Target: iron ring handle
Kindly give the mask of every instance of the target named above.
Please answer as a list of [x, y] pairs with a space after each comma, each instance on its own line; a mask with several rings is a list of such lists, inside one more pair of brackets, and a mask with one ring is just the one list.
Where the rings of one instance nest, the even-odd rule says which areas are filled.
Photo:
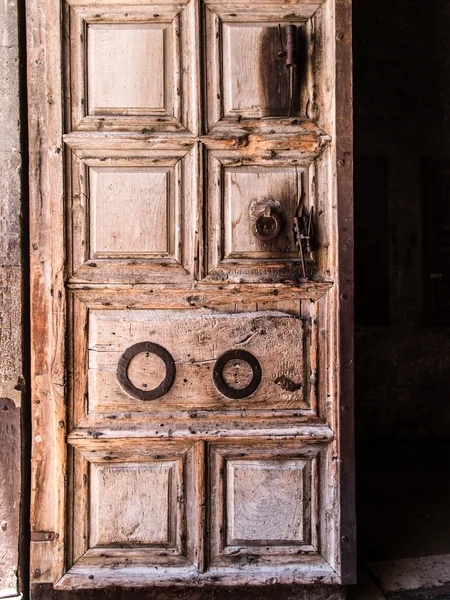
[[[163, 347], [155, 343], [149, 342], [142, 342], [130, 346], [122, 355], [119, 360], [117, 371], [117, 378], [121, 386], [128, 394], [137, 399], [145, 401], [154, 400], [166, 394], [172, 386], [175, 380], [176, 368], [174, 360], [171, 354]], [[166, 370], [165, 376], [162, 382], [155, 388], [151, 390], [143, 390], [135, 386], [130, 380], [128, 376], [128, 368], [133, 357], [142, 352], [147, 352], [152, 353], [159, 357], [165, 363]]]
[[[248, 397], [255, 392], [261, 382], [262, 372], [261, 365], [254, 355], [244, 350], [229, 350], [220, 356], [215, 363], [213, 371], [213, 381], [216, 388], [222, 395], [231, 399], [240, 399]], [[228, 362], [234, 359], [238, 359], [245, 362], [251, 367], [253, 374], [252, 379], [248, 385], [243, 388], [237, 389], [230, 386], [224, 381], [223, 374], [223, 369]]]

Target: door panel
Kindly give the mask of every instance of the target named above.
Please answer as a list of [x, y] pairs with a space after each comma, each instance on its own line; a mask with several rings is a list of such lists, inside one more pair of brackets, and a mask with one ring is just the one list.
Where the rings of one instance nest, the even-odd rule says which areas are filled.
[[[132, 311], [114, 310], [100, 311], [92, 310], [89, 319], [89, 399], [88, 414], [123, 411], [144, 412], [179, 410], [206, 410], [231, 408], [235, 410], [289, 408], [308, 408], [303, 399], [304, 382], [302, 321], [292, 316], [276, 312], [246, 313], [230, 315], [211, 310], [189, 311]], [[121, 384], [118, 377], [118, 366], [122, 356], [130, 347], [148, 340], [164, 348], [173, 357], [176, 373], [172, 386], [163, 396], [150, 402], [137, 398], [138, 391], [129, 393]], [[261, 368], [261, 380], [256, 390], [240, 399], [230, 399], [219, 392], [213, 380], [213, 367], [221, 355], [230, 350], [249, 353], [257, 359]], [[133, 385], [144, 392], [156, 388], [161, 382], [165, 373], [164, 363], [153, 352], [144, 349], [129, 362], [128, 375]], [[238, 356], [226, 366], [225, 380], [232, 389], [244, 389], [253, 377], [250, 365]]]
[[72, 119], [71, 130], [131, 130], [158, 128], [163, 131], [175, 131], [187, 128], [195, 133], [197, 121], [191, 107], [196, 105], [193, 99], [198, 92], [195, 82], [196, 73], [193, 22], [195, 18], [195, 4], [162, 2], [145, 7], [139, 3], [126, 5], [112, 2], [98, 6], [90, 2], [69, 1], [66, 7], [67, 23], [70, 23], [70, 56], [67, 86], [72, 90], [70, 99]]
[[202, 482], [199, 467], [203, 454], [202, 442], [193, 445], [188, 442], [135, 442], [125, 445], [93, 441], [75, 446], [73, 452], [74, 476], [70, 483], [69, 499], [73, 518], [69, 536], [71, 543], [68, 560], [84, 578], [97, 579], [103, 570], [106, 575], [104, 582], [113, 575], [107, 569], [115, 570], [119, 582], [128, 570], [147, 568], [147, 575], [160, 569], [191, 569], [198, 564], [198, 542], [199, 524], [198, 506], [202, 501]]
[[71, 203], [68, 222], [68, 235], [72, 243], [72, 281], [82, 281], [95, 283], [138, 282], [180, 281], [192, 280], [196, 267], [194, 259], [197, 213], [196, 184], [193, 179], [197, 150], [142, 151], [136, 150], [111, 152], [97, 148], [90, 151], [77, 149], [72, 150], [71, 177], [67, 192]]
[[[351, 292], [351, 219], [344, 196], [351, 193], [351, 144], [338, 145], [351, 124], [349, 100], [339, 101], [336, 89], [350, 90], [350, 77], [336, 72], [351, 59], [347, 0], [302, 0], [298, 2], [226, 0], [151, 1], [143, 0], [66, 0], [62, 7], [47, 0], [28, 0], [31, 206], [33, 466], [31, 572], [32, 587], [50, 582], [57, 590], [90, 590], [107, 587], [273, 585], [277, 583], [346, 583], [352, 581], [351, 551], [353, 528], [341, 518], [353, 501], [340, 490], [351, 481], [351, 457], [343, 452], [345, 442], [351, 446], [351, 399], [340, 373], [352, 369], [346, 339], [351, 337], [351, 323], [342, 326]], [[296, 42], [287, 68], [287, 24]], [[338, 63], [340, 42], [348, 54]]]

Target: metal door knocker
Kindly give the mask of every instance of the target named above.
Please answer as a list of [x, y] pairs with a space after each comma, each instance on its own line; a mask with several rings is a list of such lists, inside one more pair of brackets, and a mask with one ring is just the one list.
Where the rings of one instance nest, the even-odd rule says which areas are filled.
[[280, 233], [282, 226], [283, 209], [280, 203], [270, 198], [262, 198], [252, 202], [250, 206], [250, 215], [252, 222], [252, 229], [255, 236], [260, 240], [266, 242], [274, 240]]
[[[214, 385], [220, 393], [226, 397], [233, 399], [241, 399], [250, 396], [258, 387], [261, 381], [262, 371], [260, 364], [254, 355], [244, 350], [229, 350], [220, 356], [215, 363], [213, 371], [213, 377]], [[224, 381], [223, 374], [223, 370], [225, 366], [229, 361], [238, 359], [244, 361], [251, 367], [253, 375], [252, 379], [248, 385], [242, 388], [234, 388], [230, 386]]]
[[[143, 342], [132, 345], [122, 355], [119, 360], [117, 371], [117, 379], [124, 390], [133, 397], [139, 400], [154, 400], [166, 394], [170, 389], [174, 382], [176, 372], [176, 368], [174, 360], [171, 354], [163, 347], [155, 343], [147, 342]], [[163, 381], [155, 388], [151, 390], [143, 390], [136, 387], [130, 380], [128, 376], [128, 369], [131, 361], [138, 353], [152, 353], [159, 357], [165, 364], [166, 372]]]

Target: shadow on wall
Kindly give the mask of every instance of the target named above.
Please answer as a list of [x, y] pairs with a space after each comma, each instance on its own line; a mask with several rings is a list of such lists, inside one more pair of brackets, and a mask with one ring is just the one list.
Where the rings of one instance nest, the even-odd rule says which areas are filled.
[[[354, 57], [355, 155], [363, 157], [361, 165], [372, 161], [373, 167], [362, 174], [362, 182], [355, 194], [355, 212], [364, 215], [356, 225], [356, 293], [358, 300], [356, 339], [356, 410], [357, 438], [395, 437], [447, 437], [450, 433], [450, 403], [447, 398], [450, 379], [450, 313], [446, 325], [432, 326], [427, 324], [426, 290], [432, 285], [422, 256], [425, 244], [422, 209], [431, 210], [431, 199], [427, 197], [423, 207], [423, 159], [432, 164], [438, 159], [450, 157], [450, 2], [446, 0], [396, 0], [357, 0], [354, 4]], [[434, 219], [447, 219], [448, 227], [442, 227], [440, 255], [444, 256], [443, 275], [450, 277], [450, 195], [446, 195], [446, 206]], [[378, 201], [373, 192], [383, 178], [378, 166], [380, 157], [387, 162], [387, 176], [384, 183], [387, 209], [384, 215], [379, 206], [383, 196], [381, 189]], [[380, 260], [373, 239], [384, 239], [389, 248], [385, 261]], [[371, 231], [372, 248], [367, 246], [367, 230]], [[369, 316], [363, 312], [368, 303], [373, 309]], [[383, 272], [388, 285], [381, 285]]]

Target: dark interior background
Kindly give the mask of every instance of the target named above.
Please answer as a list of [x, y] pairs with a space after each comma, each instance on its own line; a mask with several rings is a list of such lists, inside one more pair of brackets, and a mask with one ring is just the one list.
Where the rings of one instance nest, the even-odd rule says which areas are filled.
[[354, 0], [355, 207], [356, 317], [356, 432], [358, 440], [420, 440], [446, 438], [450, 433], [450, 408], [449, 393], [450, 369], [450, 0]]
[[355, 337], [357, 496], [358, 555], [360, 567], [374, 561], [450, 553], [450, 155], [450, 0], [353, 0], [354, 21], [355, 261], [356, 323]]

